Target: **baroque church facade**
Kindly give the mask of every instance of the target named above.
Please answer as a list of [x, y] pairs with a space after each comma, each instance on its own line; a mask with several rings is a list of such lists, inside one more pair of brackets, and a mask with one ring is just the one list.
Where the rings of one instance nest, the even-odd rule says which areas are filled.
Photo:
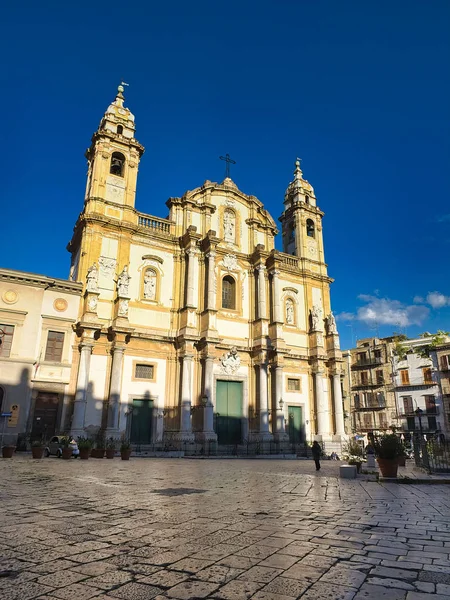
[[265, 445], [322, 441], [327, 449], [338, 447], [345, 434], [341, 386], [342, 360], [336, 326], [330, 303], [330, 282], [324, 256], [322, 224], [323, 212], [318, 208], [313, 187], [304, 179], [299, 160], [287, 189], [281, 216], [283, 252], [274, 249], [278, 225], [256, 197], [242, 193], [228, 176], [222, 183], [206, 181], [199, 187], [167, 202], [168, 218], [163, 219], [139, 212], [135, 207], [138, 167], [145, 148], [135, 139], [135, 117], [124, 105], [123, 87], [119, 86], [117, 96], [105, 113], [87, 151], [88, 171], [85, 201], [68, 248], [72, 256], [70, 280], [83, 282], [83, 293], [75, 333], [75, 350], [69, 391], [74, 406], [67, 420], [72, 435], [84, 435], [87, 429], [103, 428], [110, 437], [126, 436], [141, 447], [158, 444], [187, 449], [190, 443], [227, 446], [254, 442]]

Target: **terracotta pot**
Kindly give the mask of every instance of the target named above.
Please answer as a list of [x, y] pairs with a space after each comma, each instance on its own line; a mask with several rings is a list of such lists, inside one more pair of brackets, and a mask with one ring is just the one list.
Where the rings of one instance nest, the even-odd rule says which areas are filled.
[[406, 458], [405, 456], [401, 456], [399, 457], [398, 458], [398, 466], [405, 467], [406, 465]]
[[392, 478], [396, 478], [398, 469], [398, 463], [397, 459], [385, 459], [377, 458], [377, 460], [381, 473], [383, 477]]
[[121, 459], [124, 460], [129, 460], [130, 458], [131, 453], [131, 449], [127, 449], [129, 450], [121, 450]]
[[89, 448], [81, 448], [80, 451], [79, 457], [83, 460], [87, 460], [89, 457], [91, 449]]
[[44, 451], [44, 447], [32, 447], [32, 458], [35, 459], [42, 459]]
[[62, 458], [66, 460], [72, 458], [73, 453], [73, 449], [71, 448], [62, 448]]
[[3, 446], [2, 449], [2, 457], [5, 458], [12, 458], [15, 450], [15, 446]]
[[113, 459], [115, 456], [115, 449], [113, 448], [107, 448], [106, 451], [106, 458], [109, 459]]
[[91, 450], [91, 457], [94, 458], [100, 458], [100, 459], [104, 458], [105, 453], [105, 449], [100, 448], [96, 448]]

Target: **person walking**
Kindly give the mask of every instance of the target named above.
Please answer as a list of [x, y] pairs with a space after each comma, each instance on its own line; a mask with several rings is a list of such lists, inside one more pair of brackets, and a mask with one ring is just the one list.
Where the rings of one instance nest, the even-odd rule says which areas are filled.
[[316, 441], [314, 441], [311, 448], [314, 461], [315, 461], [316, 471], [319, 471], [321, 467], [320, 466], [320, 459], [322, 452], [322, 450], [320, 444]]

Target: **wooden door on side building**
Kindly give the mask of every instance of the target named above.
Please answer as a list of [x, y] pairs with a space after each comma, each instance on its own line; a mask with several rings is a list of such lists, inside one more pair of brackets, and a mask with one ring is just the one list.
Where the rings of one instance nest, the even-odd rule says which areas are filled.
[[243, 395], [243, 382], [227, 381], [218, 380], [216, 387], [216, 433], [218, 437], [218, 443], [222, 445], [238, 444], [242, 442]]
[[152, 429], [153, 407], [153, 401], [148, 399], [133, 399], [132, 417], [131, 424], [131, 431], [130, 440], [132, 444], [143, 445], [152, 444]]
[[57, 420], [59, 404], [59, 393], [39, 392], [36, 398], [32, 424], [31, 438], [34, 440], [42, 439], [47, 440], [54, 436], [56, 431]]
[[303, 441], [303, 432], [302, 411], [302, 407], [289, 405], [288, 408], [288, 429], [289, 439], [290, 443], [294, 444], [299, 443]]

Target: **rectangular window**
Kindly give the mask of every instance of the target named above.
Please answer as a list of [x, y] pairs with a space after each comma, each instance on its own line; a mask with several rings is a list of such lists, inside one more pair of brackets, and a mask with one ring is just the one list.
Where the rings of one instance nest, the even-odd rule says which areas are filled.
[[427, 414], [436, 414], [436, 406], [435, 397], [432, 395], [427, 395], [425, 396], [425, 400], [426, 410]]
[[387, 421], [387, 417], [385, 413], [380, 413], [379, 416], [379, 421], [380, 429], [387, 429], [388, 425]]
[[6, 358], [10, 356], [11, 350], [14, 331], [14, 326], [10, 325], [6, 325], [0, 324], [0, 329], [3, 333], [3, 335], [0, 339], [1, 342], [0, 347], [0, 357]]
[[354, 400], [355, 409], [359, 409], [361, 408], [360, 395], [355, 393]]
[[153, 379], [154, 377], [154, 365], [144, 364], [136, 364], [135, 371], [135, 378], [138, 379]]
[[448, 371], [450, 368], [450, 356], [448, 355], [444, 355], [440, 357], [440, 363], [442, 372], [443, 371]]
[[369, 429], [372, 428], [372, 415], [370, 414], [364, 414], [364, 427]]
[[357, 363], [360, 364], [365, 364], [366, 360], [366, 353], [364, 352], [362, 352], [357, 354]]
[[292, 378], [288, 378], [288, 391], [294, 392], [295, 391], [300, 391], [300, 379]]
[[405, 414], [412, 414], [413, 412], [413, 401], [411, 396], [406, 396], [408, 397], [403, 397], [403, 401], [404, 411]]
[[429, 430], [437, 430], [437, 422], [436, 417], [428, 417], [428, 426]]
[[400, 370], [401, 380], [401, 384], [404, 385], [410, 385], [409, 375], [409, 371], [405, 369], [401, 369], [403, 370]]
[[429, 367], [427, 367], [422, 369], [424, 381], [424, 383], [428, 384], [429, 383], [433, 383], [432, 372], [431, 368]]
[[48, 361], [57, 362], [61, 362], [62, 358], [64, 339], [65, 334], [61, 332], [49, 331], [48, 333], [47, 342], [44, 361]]
[[376, 360], [381, 362], [382, 354], [381, 350], [377, 349], [379, 350], [375, 350], [374, 353], [374, 354]]
[[361, 371], [361, 385], [367, 385], [368, 383], [368, 373], [363, 371], [362, 373]]
[[415, 431], [416, 427], [415, 421], [415, 417], [408, 417], [407, 420], [407, 427], [408, 431]]
[[376, 380], [378, 385], [383, 385], [384, 383], [384, 375], [382, 370], [377, 370], [376, 373]]

